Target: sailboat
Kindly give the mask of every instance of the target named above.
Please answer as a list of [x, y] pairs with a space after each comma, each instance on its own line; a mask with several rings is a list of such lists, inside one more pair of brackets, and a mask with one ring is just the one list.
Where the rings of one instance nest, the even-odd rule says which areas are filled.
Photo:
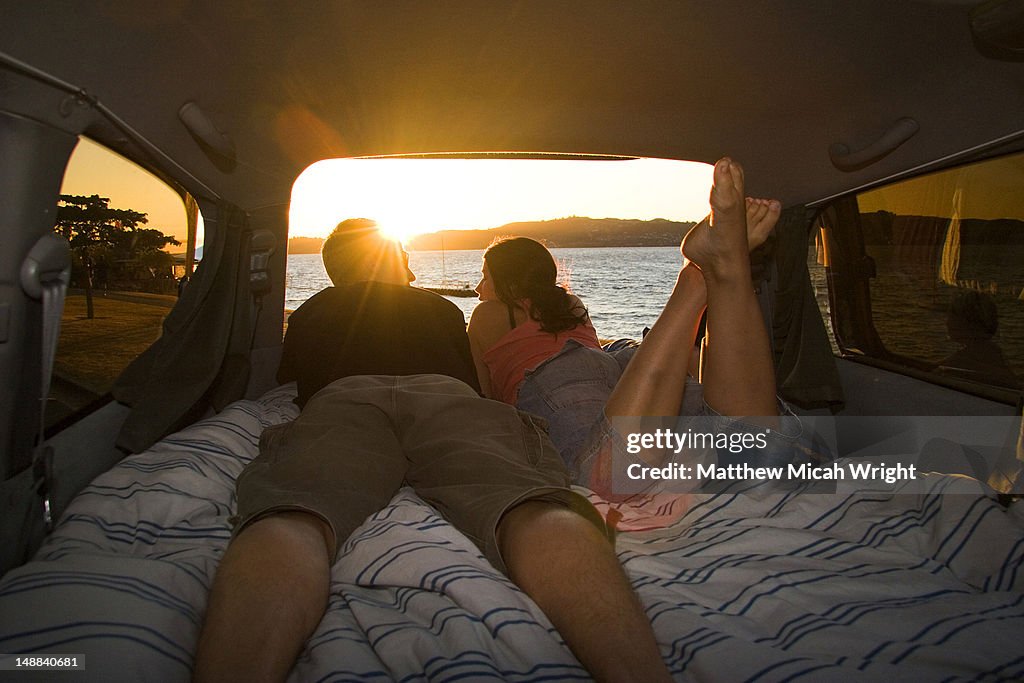
[[463, 280], [453, 281], [449, 280], [446, 269], [444, 237], [442, 232], [440, 237], [441, 243], [442, 275], [440, 285], [432, 287], [423, 287], [423, 289], [445, 296], [462, 297], [476, 297], [477, 293], [471, 283]]

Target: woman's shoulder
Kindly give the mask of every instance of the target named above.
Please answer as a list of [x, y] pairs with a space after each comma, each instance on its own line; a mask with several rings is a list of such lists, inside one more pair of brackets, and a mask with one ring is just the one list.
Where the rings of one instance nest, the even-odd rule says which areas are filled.
[[506, 304], [499, 301], [485, 301], [477, 305], [471, 314], [468, 329], [470, 340], [482, 353], [489, 350], [510, 331]]
[[474, 309], [470, 316], [469, 327], [470, 333], [494, 339], [496, 334], [503, 334], [509, 330], [508, 309], [504, 302], [492, 300], [479, 303]]
[[494, 300], [480, 302], [473, 310], [471, 316], [471, 323], [476, 322], [483, 324], [498, 320], [507, 322], [508, 317], [507, 312], [507, 307], [503, 302]]

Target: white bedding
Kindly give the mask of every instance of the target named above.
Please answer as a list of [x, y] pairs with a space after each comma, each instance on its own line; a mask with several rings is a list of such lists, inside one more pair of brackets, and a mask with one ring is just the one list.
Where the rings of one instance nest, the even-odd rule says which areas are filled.
[[[922, 494], [701, 496], [680, 523], [659, 531], [621, 533], [616, 549], [653, 622], [666, 661], [679, 680], [763, 681], [910, 680], [1024, 680], [1024, 515], [1019, 504], [1007, 511], [985, 497], [935, 494], [957, 484], [952, 477], [933, 476]], [[0, 585], [0, 653], [85, 653], [86, 671], [59, 673], [60, 681], [187, 681], [209, 586], [228, 539], [234, 477], [255, 454], [260, 430], [296, 416], [291, 386], [276, 389], [258, 401], [242, 401], [124, 461], [80, 493], [34, 560], [6, 575]], [[294, 669], [291, 681], [587, 680], [587, 675], [534, 604], [482, 559], [475, 547], [407, 489], [350, 537], [333, 569], [330, 608]]]

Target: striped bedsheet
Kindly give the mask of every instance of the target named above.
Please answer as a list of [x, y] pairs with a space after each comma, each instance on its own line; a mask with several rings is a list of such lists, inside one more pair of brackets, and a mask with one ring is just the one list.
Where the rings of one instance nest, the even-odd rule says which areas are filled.
[[[959, 484], [953, 477], [934, 476], [916, 493], [698, 496], [683, 520], [666, 529], [621, 534], [616, 549], [654, 625], [666, 662], [679, 680], [739, 681], [935, 680], [1024, 680], [1024, 512], [1019, 504], [1007, 510], [978, 495], [941, 495]], [[33, 561], [7, 574], [0, 583], [0, 653], [84, 653], [86, 671], [59, 673], [59, 681], [187, 681], [211, 579], [229, 538], [234, 478], [255, 454], [261, 429], [294, 418], [293, 387], [286, 385], [255, 401], [241, 401], [125, 460], [83, 490]], [[329, 610], [294, 668], [291, 681], [589, 680], [538, 607], [483, 559], [474, 546], [406, 488], [348, 539], [333, 570]]]

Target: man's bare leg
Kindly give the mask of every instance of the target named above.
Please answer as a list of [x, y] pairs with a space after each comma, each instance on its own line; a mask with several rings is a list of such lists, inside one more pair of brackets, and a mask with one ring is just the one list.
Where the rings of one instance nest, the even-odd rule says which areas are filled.
[[333, 539], [329, 527], [317, 516], [301, 512], [286, 512], [258, 519], [244, 529], [230, 544], [219, 566], [211, 592], [196, 655], [193, 678], [198, 683], [257, 682], [284, 681], [325, 612], [328, 598]]
[[754, 233], [767, 233], [775, 226], [782, 208], [777, 201], [745, 200], [743, 172], [740, 165], [726, 158], [716, 163], [710, 201], [712, 209], [710, 223], [698, 225], [685, 238], [682, 247], [683, 255], [700, 268], [707, 286], [708, 316], [703, 383], [705, 401], [720, 414], [734, 417], [777, 416], [775, 377], [767, 334], [753, 290], [748, 253], [748, 220], [753, 202]]
[[574, 512], [554, 504], [532, 501], [518, 505], [503, 516], [498, 528], [498, 544], [511, 579], [534, 600], [552, 622], [575, 655], [597, 681], [635, 681], [647, 683], [671, 680], [660, 654], [650, 622], [607, 540], [593, 524]]

